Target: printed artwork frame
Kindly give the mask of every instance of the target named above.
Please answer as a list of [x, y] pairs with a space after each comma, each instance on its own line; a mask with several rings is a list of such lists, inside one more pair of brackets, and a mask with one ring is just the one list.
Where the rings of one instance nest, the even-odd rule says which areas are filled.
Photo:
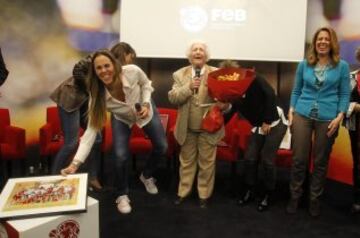
[[82, 173], [78, 174], [73, 174], [65, 177], [60, 175], [52, 176], [31, 177], [21, 178], [12, 178], [8, 180], [0, 195], [0, 219], [12, 219], [33, 217], [53, 215], [57, 215], [67, 213], [75, 213], [86, 212], [87, 204], [87, 191], [88, 177], [87, 173]]

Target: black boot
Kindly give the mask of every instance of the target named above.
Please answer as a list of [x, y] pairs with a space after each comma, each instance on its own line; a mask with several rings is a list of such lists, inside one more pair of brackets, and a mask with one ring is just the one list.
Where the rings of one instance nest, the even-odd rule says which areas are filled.
[[238, 205], [240, 206], [244, 206], [254, 200], [254, 195], [252, 190], [251, 189], [247, 189], [240, 197], [238, 201]]
[[262, 197], [262, 198], [258, 204], [257, 210], [260, 212], [262, 212], [268, 210], [269, 206], [269, 197], [270, 197], [268, 193], [267, 193], [263, 196]]
[[320, 216], [321, 211], [320, 208], [320, 203], [319, 199], [311, 199], [310, 201], [309, 208], [309, 212], [312, 217], [316, 217]]
[[286, 208], [286, 212], [289, 214], [295, 214], [297, 211], [298, 206], [299, 202], [299, 199], [297, 198], [290, 198], [289, 202], [288, 203]]

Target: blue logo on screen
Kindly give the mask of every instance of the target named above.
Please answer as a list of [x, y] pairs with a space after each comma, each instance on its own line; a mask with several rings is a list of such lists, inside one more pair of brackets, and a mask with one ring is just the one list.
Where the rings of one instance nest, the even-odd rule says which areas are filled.
[[200, 31], [206, 27], [208, 20], [207, 12], [202, 8], [197, 6], [193, 6], [191, 7], [187, 7], [180, 9], [180, 19], [182, 27], [186, 30], [192, 32], [196, 32]]

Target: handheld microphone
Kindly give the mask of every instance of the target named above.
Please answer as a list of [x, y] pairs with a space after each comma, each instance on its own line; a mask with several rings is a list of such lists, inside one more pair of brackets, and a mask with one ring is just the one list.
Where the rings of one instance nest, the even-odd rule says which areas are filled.
[[[197, 67], [196, 69], [195, 67], [195, 77], [198, 78], [199, 78], [201, 73], [201, 69]], [[198, 88], [194, 89], [194, 94], [197, 94], [198, 92]]]
[[135, 108], [137, 112], [140, 112], [141, 110], [141, 104], [139, 103], [135, 103]]
[[199, 68], [195, 68], [195, 75], [196, 77], [200, 77], [201, 69]]

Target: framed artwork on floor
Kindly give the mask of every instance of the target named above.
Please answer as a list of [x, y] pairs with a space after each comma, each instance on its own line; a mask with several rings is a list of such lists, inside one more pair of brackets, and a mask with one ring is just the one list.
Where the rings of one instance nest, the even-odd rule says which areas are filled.
[[56, 176], [29, 177], [23, 178], [15, 178], [9, 179], [0, 195], [0, 219], [10, 219], [53, 215], [57, 215], [67, 213], [78, 213], [86, 211], [88, 174], [83, 173], [81, 174], [77, 174], [69, 175], [65, 177], [60, 175]]

